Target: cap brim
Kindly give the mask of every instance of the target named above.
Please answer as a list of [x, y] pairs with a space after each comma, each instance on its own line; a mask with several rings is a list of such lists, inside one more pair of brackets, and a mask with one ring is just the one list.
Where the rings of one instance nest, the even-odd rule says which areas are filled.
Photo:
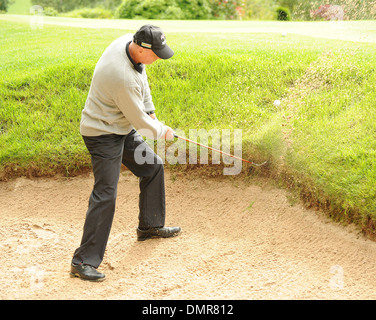
[[168, 45], [164, 45], [166, 46], [162, 49], [152, 49], [155, 54], [160, 58], [163, 59], [167, 59], [171, 58], [174, 54], [174, 52]]

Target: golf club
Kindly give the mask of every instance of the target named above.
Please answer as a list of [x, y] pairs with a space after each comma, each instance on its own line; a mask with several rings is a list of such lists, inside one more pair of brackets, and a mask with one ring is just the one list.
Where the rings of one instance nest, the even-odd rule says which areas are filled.
[[222, 151], [208, 146], [202, 144], [191, 140], [177, 135], [174, 132], [174, 137], [191, 143], [198, 145], [205, 148], [209, 149], [213, 151], [218, 152], [224, 155], [226, 155], [239, 160], [249, 163], [252, 165], [257, 166], [257, 167], [265, 165], [268, 161], [269, 160], [267, 160], [262, 163], [258, 164], [251, 161], [246, 160], [236, 156]]

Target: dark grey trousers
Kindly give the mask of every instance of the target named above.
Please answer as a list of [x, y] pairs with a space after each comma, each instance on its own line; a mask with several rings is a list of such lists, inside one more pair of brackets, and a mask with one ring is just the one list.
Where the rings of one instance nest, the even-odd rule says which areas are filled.
[[[139, 198], [139, 228], [163, 227], [165, 222], [165, 201], [164, 168], [161, 160], [134, 129], [130, 134], [124, 136], [112, 134], [93, 137], [83, 137], [85, 144], [91, 155], [94, 178], [94, 186], [89, 201], [81, 243], [74, 253], [72, 262], [76, 264], [85, 263], [97, 268], [102, 262], [114, 216], [118, 182], [122, 163], [135, 175], [139, 178], [140, 193]], [[148, 163], [138, 164], [135, 159], [135, 148], [141, 148], [143, 159], [149, 159]], [[150, 159], [155, 159], [151, 164]]]

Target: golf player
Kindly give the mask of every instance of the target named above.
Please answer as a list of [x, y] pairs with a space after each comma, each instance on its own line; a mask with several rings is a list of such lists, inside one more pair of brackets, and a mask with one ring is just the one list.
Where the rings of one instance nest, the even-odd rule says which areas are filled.
[[[144, 65], [151, 64], [159, 59], [169, 59], [174, 53], [167, 44], [165, 35], [160, 28], [150, 25], [144, 25], [134, 34], [127, 34], [117, 39], [106, 49], [96, 65], [87, 99], [82, 113], [80, 132], [91, 157], [94, 180], [94, 185], [90, 197], [80, 246], [73, 253], [70, 276], [92, 281], [101, 281], [105, 279], [105, 275], [97, 270], [103, 258], [114, 215], [121, 164], [125, 165], [131, 172], [139, 178], [139, 223], [136, 231], [138, 241], [159, 237], [166, 238], [178, 235], [181, 231], [180, 227], [165, 227], [165, 203], [164, 170], [162, 161], [147, 144], [143, 139], [142, 135], [152, 139], [161, 139], [172, 140], [174, 132], [171, 128], [159, 122], [155, 115], [155, 109], [152, 99]], [[142, 149], [143, 159], [154, 159], [154, 161], [139, 161], [136, 155]]]

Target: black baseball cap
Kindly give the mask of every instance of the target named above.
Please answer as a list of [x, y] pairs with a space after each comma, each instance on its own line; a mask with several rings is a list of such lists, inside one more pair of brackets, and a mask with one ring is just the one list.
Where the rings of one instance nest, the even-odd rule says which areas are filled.
[[166, 44], [166, 38], [161, 28], [149, 24], [143, 26], [135, 33], [133, 37], [133, 41], [138, 45], [144, 48], [151, 49], [159, 58], [163, 59], [167, 59], [171, 58], [174, 54], [173, 50]]

